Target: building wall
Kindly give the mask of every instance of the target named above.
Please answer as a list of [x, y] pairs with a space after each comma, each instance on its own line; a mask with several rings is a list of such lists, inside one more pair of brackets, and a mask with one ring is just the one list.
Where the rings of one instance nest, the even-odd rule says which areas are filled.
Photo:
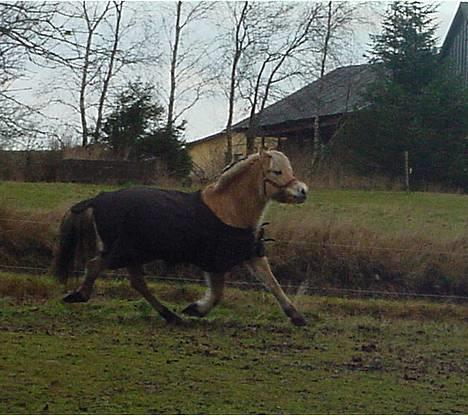
[[448, 54], [449, 58], [455, 66], [457, 70], [462, 76], [466, 84], [468, 85], [468, 19], [464, 18], [460, 25], [457, 33], [454, 37], [452, 42], [449, 48]]
[[[200, 168], [206, 178], [212, 178], [222, 170], [225, 165], [225, 155], [227, 144], [227, 138], [226, 134], [220, 134], [209, 139], [191, 143], [188, 143], [188, 149], [196, 169]], [[240, 158], [246, 156], [246, 139], [244, 133], [234, 133], [232, 139], [233, 155], [234, 159]], [[277, 148], [278, 138], [272, 137], [266, 137], [264, 146]], [[258, 149], [262, 145], [262, 138], [257, 136], [255, 146]]]

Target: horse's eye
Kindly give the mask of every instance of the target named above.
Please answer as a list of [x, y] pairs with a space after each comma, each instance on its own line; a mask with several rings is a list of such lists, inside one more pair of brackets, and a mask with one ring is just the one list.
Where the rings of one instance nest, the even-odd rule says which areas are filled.
[[275, 175], [279, 176], [282, 175], [282, 171], [280, 170], [274, 170], [272, 171]]

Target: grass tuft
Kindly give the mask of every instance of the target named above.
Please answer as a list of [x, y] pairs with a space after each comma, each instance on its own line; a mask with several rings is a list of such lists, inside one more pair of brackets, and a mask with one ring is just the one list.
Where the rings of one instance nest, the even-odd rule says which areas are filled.
[[17, 304], [43, 302], [50, 300], [58, 296], [59, 288], [55, 282], [48, 278], [43, 278], [32, 275], [16, 275], [4, 273], [0, 273], [0, 298], [7, 298], [11, 301]]

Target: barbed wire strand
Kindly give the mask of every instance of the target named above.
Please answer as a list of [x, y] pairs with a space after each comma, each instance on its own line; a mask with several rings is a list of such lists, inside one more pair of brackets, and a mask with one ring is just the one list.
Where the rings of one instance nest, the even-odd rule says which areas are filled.
[[[409, 292], [384, 291], [361, 289], [329, 288], [314, 286], [307, 286], [303, 284], [298, 285], [286, 284], [285, 287], [289, 289], [295, 289], [299, 291], [305, 290], [309, 291], [325, 293], [344, 293], [366, 295], [376, 295], [386, 297], [390, 296], [400, 298], [426, 298], [452, 300], [468, 301], [468, 296], [452, 295], [447, 295], [429, 294]], [[197, 279], [178, 276], [164, 276], [145, 274], [145, 278], [152, 280], [193, 283], [203, 285], [204, 283], [203, 279]], [[0, 270], [6, 270], [4, 269], [40, 271], [43, 275], [51, 271], [45, 268], [22, 266], [13, 266], [0, 264]], [[242, 281], [226, 281], [227, 286], [239, 286], [258, 287], [267, 289], [263, 283]], [[122, 273], [112, 273], [111, 278], [127, 278], [129, 275]], [[85, 271], [74, 271], [73, 274], [82, 275]]]
[[[1, 219], [0, 217], [0, 222], [9, 222], [28, 223], [32, 223], [42, 225], [51, 225], [51, 222], [39, 221], [23, 219], [11, 218], [5, 218]], [[58, 224], [55, 220], [54, 223]]]

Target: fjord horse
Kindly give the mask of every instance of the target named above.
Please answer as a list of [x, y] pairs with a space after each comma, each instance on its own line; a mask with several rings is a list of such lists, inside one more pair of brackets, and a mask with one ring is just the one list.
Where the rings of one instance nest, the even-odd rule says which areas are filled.
[[291, 204], [304, 203], [309, 188], [295, 177], [289, 160], [283, 153], [273, 150], [265, 151], [253, 155], [226, 168], [217, 181], [198, 192], [190, 193], [160, 190], [144, 187], [102, 193], [94, 198], [77, 203], [64, 215], [60, 230], [60, 240], [55, 259], [55, 274], [64, 282], [73, 268], [75, 257], [86, 258], [85, 280], [78, 289], [64, 297], [65, 302], [86, 302], [90, 297], [95, 280], [104, 269], [127, 268], [131, 285], [154, 307], [167, 322], [180, 323], [181, 318], [161, 303], [149, 290], [143, 276], [143, 265], [158, 258], [173, 263], [193, 263], [204, 271], [208, 288], [204, 296], [183, 310], [185, 314], [198, 317], [204, 317], [222, 299], [226, 273], [236, 264], [245, 264], [255, 276], [261, 280], [276, 298], [283, 311], [296, 326], [306, 325], [306, 321], [283, 291], [272, 272], [264, 252], [261, 228], [262, 218], [270, 200]]

